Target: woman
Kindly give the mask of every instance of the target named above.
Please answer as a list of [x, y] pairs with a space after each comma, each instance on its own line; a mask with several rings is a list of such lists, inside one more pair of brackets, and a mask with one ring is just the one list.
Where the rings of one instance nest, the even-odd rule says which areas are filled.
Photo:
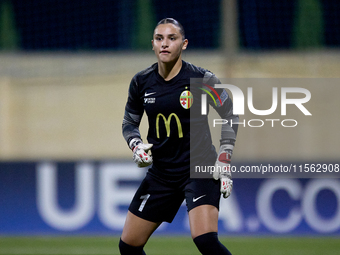
[[[134, 197], [129, 208], [119, 245], [121, 254], [145, 254], [143, 248], [151, 235], [163, 221], [171, 223], [184, 199], [186, 200], [192, 239], [202, 254], [232, 254], [219, 241], [217, 236], [219, 203], [221, 192], [225, 198], [229, 196], [232, 188], [232, 183], [230, 171], [215, 171], [212, 178], [190, 178], [190, 162], [199, 165], [215, 165], [228, 170], [230, 160], [237, 133], [237, 126], [222, 125], [221, 146], [218, 156], [212, 143], [206, 115], [201, 114], [199, 101], [203, 91], [207, 92], [211, 97], [209, 101], [223, 119], [231, 120], [237, 123], [239, 117], [232, 115], [232, 103], [226, 91], [221, 89], [214, 90], [213, 85], [221, 82], [210, 72], [182, 60], [182, 51], [186, 49], [188, 44], [182, 25], [171, 17], [159, 21], [154, 31], [152, 45], [158, 61], [150, 67], [136, 74], [132, 80], [130, 85], [123, 123], [123, 135], [133, 153], [133, 158], [139, 167], [144, 167], [152, 164]], [[144, 110], [148, 116], [149, 128], [147, 139], [149, 143], [144, 144], [138, 129]], [[190, 84], [190, 78], [197, 78], [202, 79], [202, 88], [197, 88], [196, 84]], [[152, 155], [147, 154], [150, 149]]]

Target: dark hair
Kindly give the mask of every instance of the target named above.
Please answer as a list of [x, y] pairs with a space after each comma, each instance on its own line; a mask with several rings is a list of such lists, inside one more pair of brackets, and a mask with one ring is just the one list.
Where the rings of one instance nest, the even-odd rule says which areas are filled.
[[158, 23], [156, 27], [159, 25], [164, 24], [169, 24], [169, 23], [174, 25], [178, 27], [183, 40], [185, 39], [185, 32], [183, 26], [176, 20], [172, 18], [165, 18], [158, 22]]

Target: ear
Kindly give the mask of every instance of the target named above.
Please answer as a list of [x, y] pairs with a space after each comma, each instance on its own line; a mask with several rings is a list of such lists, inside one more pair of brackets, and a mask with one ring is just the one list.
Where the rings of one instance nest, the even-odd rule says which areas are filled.
[[151, 40], [152, 46], [152, 50], [154, 50], [154, 42], [155, 41]]
[[187, 48], [188, 44], [188, 39], [186, 39], [183, 41], [182, 50], [185, 50]]

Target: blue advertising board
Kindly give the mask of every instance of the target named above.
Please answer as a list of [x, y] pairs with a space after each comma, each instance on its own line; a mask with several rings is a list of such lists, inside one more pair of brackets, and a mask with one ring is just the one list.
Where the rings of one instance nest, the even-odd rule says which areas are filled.
[[[0, 235], [75, 234], [120, 234], [122, 230], [129, 203], [146, 171], [138, 168], [132, 163], [113, 161], [84, 161], [82, 162], [0, 162]], [[219, 229], [220, 234], [234, 235], [340, 235], [340, 180], [335, 178], [331, 179], [324, 178], [302, 179], [269, 178], [265, 179], [257, 178], [249, 179], [234, 179], [234, 188], [231, 196], [227, 199], [221, 199]], [[173, 222], [162, 224], [156, 233], [165, 234], [174, 234], [189, 233], [188, 217], [184, 203]]]

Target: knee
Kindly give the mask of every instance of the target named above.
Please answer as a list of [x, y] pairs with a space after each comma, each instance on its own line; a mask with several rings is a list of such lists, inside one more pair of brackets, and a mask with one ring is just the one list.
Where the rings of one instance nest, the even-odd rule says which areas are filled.
[[210, 232], [196, 237], [193, 240], [199, 251], [204, 255], [216, 254], [221, 255], [231, 255], [230, 251], [218, 240], [218, 236], [217, 232]]
[[123, 255], [145, 255], [145, 252], [143, 250], [144, 245], [142, 246], [132, 246], [126, 243], [120, 239], [119, 246], [120, 254]]
[[216, 232], [212, 232], [208, 233], [205, 234], [201, 235], [200, 235], [194, 238], [193, 240], [195, 244], [199, 249], [204, 247], [208, 247], [212, 245], [218, 241], [217, 234]]

